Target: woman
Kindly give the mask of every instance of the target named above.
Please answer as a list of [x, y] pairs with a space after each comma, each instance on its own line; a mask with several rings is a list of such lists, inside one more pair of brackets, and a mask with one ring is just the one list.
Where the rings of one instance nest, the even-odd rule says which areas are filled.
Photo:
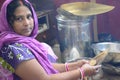
[[48, 44], [38, 42], [38, 41], [34, 39], [36, 37], [38, 28], [38, 23], [36, 14], [33, 8], [30, 3], [26, 0], [6, 0], [3, 5], [1, 9], [0, 20], [0, 41], [1, 39], [0, 48], [0, 55], [1, 59], [5, 60], [6, 64], [3, 65], [6, 66], [9, 71], [12, 71], [14, 79], [15, 80], [76, 80], [85, 76], [90, 76], [95, 74], [97, 69], [101, 66], [97, 65], [99, 66], [90, 66], [86, 60], [83, 60], [71, 63], [61, 64], [56, 63], [52, 63], [49, 61], [48, 54], [54, 59], [55, 58], [56, 60], [56, 56], [53, 54], [51, 54], [51, 49], [47, 49], [51, 47], [47, 45]]

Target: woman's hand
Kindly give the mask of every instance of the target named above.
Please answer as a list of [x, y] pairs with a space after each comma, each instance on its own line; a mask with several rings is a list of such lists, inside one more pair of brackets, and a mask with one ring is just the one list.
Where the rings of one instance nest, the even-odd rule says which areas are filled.
[[84, 72], [84, 76], [91, 76], [96, 74], [101, 66], [101, 65], [92, 66], [88, 64], [84, 64], [81, 68], [82, 68]]
[[78, 60], [77, 63], [80, 69], [81, 66], [82, 68], [82, 65], [90, 63], [89, 62], [89, 61], [84, 59], [82, 60]]

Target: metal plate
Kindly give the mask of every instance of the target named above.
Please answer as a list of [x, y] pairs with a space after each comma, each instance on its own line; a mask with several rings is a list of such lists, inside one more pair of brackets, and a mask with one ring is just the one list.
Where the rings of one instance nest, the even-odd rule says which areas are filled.
[[68, 11], [68, 12], [78, 16], [87, 16], [90, 15], [88, 16], [100, 14], [102, 13], [105, 13], [112, 10], [113, 8], [114, 10], [114, 6], [107, 5], [101, 4], [90, 2], [72, 2], [74, 3], [69, 3], [61, 5], [60, 8], [66, 11]]

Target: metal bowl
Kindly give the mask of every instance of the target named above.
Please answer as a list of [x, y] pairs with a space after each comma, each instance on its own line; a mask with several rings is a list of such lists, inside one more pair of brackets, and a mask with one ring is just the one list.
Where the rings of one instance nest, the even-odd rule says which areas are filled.
[[100, 52], [106, 50], [107, 49], [108, 50], [108, 54], [102, 64], [102, 67], [103, 71], [109, 74], [120, 75], [120, 43], [118, 42], [102, 42], [98, 43], [91, 44], [93, 45], [91, 46], [93, 50], [95, 55], [99, 54]]
[[120, 43], [116, 42], [102, 42], [98, 43], [91, 44], [93, 45], [91, 46], [93, 50], [95, 55], [99, 54], [102, 50], [103, 51], [108, 50], [108, 54], [109, 53], [105, 60], [103, 61], [107, 62], [111, 62], [109, 61], [116, 62], [120, 62]]
[[95, 54], [99, 54], [101, 51], [108, 50], [108, 52], [116, 53], [120, 53], [120, 43], [116, 42], [101, 42], [99, 43], [95, 43], [91, 45], [93, 46], [91, 46], [95, 53]]

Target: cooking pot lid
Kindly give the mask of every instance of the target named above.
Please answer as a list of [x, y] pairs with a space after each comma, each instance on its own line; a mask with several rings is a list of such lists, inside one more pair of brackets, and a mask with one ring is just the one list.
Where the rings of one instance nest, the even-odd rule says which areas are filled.
[[112, 10], [113, 8], [114, 10], [114, 6], [112, 6], [101, 4], [90, 2], [75, 2], [71, 3], [67, 3], [60, 6], [60, 8], [64, 10], [77, 16], [88, 16], [95, 15], [107, 12]]

